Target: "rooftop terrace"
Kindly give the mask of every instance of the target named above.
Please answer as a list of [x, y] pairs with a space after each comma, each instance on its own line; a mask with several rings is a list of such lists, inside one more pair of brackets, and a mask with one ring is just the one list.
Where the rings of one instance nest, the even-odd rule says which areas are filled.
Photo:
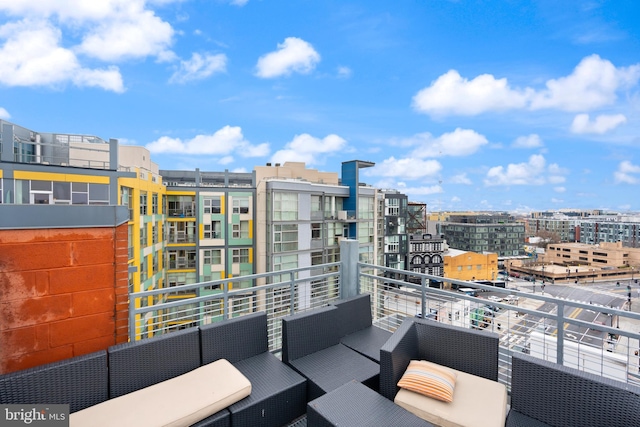
[[[425, 319], [419, 322], [463, 330], [472, 330], [474, 334], [498, 337], [497, 380], [511, 392], [513, 383], [513, 366], [522, 354], [549, 362], [550, 366], [564, 365], [596, 376], [604, 381], [613, 380], [627, 385], [632, 390], [640, 390], [640, 360], [637, 352], [640, 344], [640, 315], [637, 311], [638, 304], [631, 306], [615, 290], [595, 289], [583, 301], [569, 290], [582, 291], [571, 285], [546, 285], [545, 291], [524, 286], [502, 288], [449, 279], [452, 284], [465, 291], [432, 288], [427, 285], [431, 280], [442, 281], [442, 277], [413, 273], [422, 283], [416, 284], [384, 277], [390, 273], [397, 277], [407, 272], [358, 262], [358, 242], [345, 240], [341, 244], [341, 262], [181, 286], [179, 295], [175, 289], [159, 289], [130, 294], [129, 337], [131, 342], [149, 342], [154, 337], [179, 335], [216, 325], [223, 325], [252, 313], [266, 313], [268, 352], [280, 358], [283, 353], [283, 319], [290, 319], [359, 294], [369, 294], [373, 325], [394, 333], [406, 326], [406, 319]], [[455, 349], [467, 360], [479, 357], [476, 348]], [[306, 426], [306, 417], [295, 420], [295, 426]], [[595, 400], [610, 399], [603, 395]]]

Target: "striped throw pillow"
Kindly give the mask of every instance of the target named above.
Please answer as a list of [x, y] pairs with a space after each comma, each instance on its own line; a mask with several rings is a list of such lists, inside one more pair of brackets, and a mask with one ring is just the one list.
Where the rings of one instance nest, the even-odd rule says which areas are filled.
[[455, 385], [457, 377], [457, 373], [453, 370], [431, 362], [414, 360], [409, 363], [405, 372], [397, 385], [402, 388], [415, 392], [446, 402], [452, 402]]

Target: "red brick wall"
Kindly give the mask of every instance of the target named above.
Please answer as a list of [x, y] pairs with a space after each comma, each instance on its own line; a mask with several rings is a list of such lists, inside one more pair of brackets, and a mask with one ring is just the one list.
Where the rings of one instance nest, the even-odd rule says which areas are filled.
[[128, 288], [127, 223], [115, 228], [0, 230], [0, 373], [6, 373], [96, 351], [127, 340], [128, 318], [127, 292]]

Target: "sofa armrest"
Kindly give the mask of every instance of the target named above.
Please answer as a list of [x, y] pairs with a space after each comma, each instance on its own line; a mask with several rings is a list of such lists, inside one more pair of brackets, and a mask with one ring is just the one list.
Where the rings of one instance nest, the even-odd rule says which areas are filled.
[[107, 400], [109, 396], [107, 358], [107, 352], [103, 350], [97, 352], [6, 374], [0, 376], [0, 404], [70, 404], [70, 412], [75, 412], [100, 403]]
[[640, 420], [640, 387], [596, 375], [522, 354], [513, 354], [512, 362], [511, 409], [532, 418], [553, 426], [579, 425], [585, 427], [594, 427], [598, 426], [619, 427], [634, 425]]
[[417, 337], [414, 321], [410, 318], [406, 318], [403, 322], [382, 347], [380, 351], [380, 393], [388, 399], [393, 400], [398, 390], [397, 384], [404, 373], [410, 361], [419, 357]]

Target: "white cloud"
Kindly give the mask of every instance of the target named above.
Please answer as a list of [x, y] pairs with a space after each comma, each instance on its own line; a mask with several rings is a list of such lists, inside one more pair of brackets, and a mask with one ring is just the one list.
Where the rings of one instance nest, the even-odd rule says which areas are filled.
[[0, 119], [9, 120], [11, 116], [8, 111], [4, 108], [0, 107]]
[[627, 122], [627, 118], [623, 114], [609, 115], [598, 115], [592, 123], [588, 114], [577, 114], [574, 119], [571, 126], [571, 132], [579, 134], [591, 133], [596, 134], [603, 134], [614, 129], [620, 125]]
[[233, 163], [234, 159], [233, 156], [225, 156], [218, 160], [218, 163], [222, 165]]
[[640, 166], [632, 164], [630, 161], [622, 161], [619, 165], [618, 170], [614, 174], [614, 178], [616, 183], [636, 184], [640, 183], [640, 178], [632, 174], [640, 174]]
[[414, 187], [408, 186], [403, 182], [387, 182], [387, 186], [382, 186], [376, 185], [377, 188], [393, 188], [405, 194], [410, 198], [415, 197], [435, 194], [439, 194], [444, 192], [442, 187], [438, 184], [430, 186], [424, 186]]
[[601, 59], [598, 55], [592, 55], [585, 58], [577, 65], [572, 74], [562, 78], [549, 80], [546, 84], [546, 89], [536, 94], [533, 98], [531, 104], [531, 109], [552, 108], [568, 111], [581, 111], [590, 110], [615, 103], [616, 97], [616, 92], [621, 89], [635, 85], [640, 77], [640, 64], [627, 67], [616, 68], [610, 61]]
[[454, 176], [447, 180], [448, 183], [454, 184], [458, 184], [471, 185], [472, 181], [466, 176], [466, 173], [462, 173]]
[[111, 66], [106, 69], [88, 69], [81, 66], [76, 56], [72, 51], [59, 46], [62, 36], [61, 31], [46, 21], [34, 21], [25, 20], [6, 24], [0, 27], [0, 39], [6, 40], [0, 49], [0, 55], [3, 59], [0, 63], [0, 83], [10, 86], [54, 86], [70, 82], [78, 86], [99, 87], [103, 89], [118, 92], [124, 92], [122, 77], [117, 67]]
[[527, 136], [521, 136], [516, 139], [512, 145], [513, 147], [518, 148], [537, 148], [543, 146], [543, 142], [539, 135], [535, 134], [531, 134]]
[[278, 50], [267, 54], [259, 58], [257, 65], [257, 76], [263, 78], [272, 78], [285, 75], [289, 75], [293, 72], [304, 74], [311, 72], [320, 60], [320, 56], [315, 50], [311, 44], [299, 38], [293, 37], [288, 37], [282, 44], [278, 44]]
[[[151, 10], [147, 8], [146, 0], [106, 0], [102, 1], [78, 0], [56, 1], [0, 0], [0, 9], [12, 15], [48, 20], [51, 26], [54, 22], [67, 27], [74, 36], [79, 35], [82, 41], [73, 51], [107, 61], [116, 61], [128, 58], [137, 58], [149, 56], [165, 55], [172, 42], [174, 31], [170, 24], [161, 19]], [[151, 3], [160, 3], [157, 0]]]
[[563, 203], [564, 203], [564, 200], [562, 199], [555, 198], [551, 198], [551, 202], [556, 204]]
[[149, 56], [160, 56], [164, 58], [172, 42], [174, 31], [170, 24], [161, 20], [151, 10], [136, 10], [132, 8], [123, 13], [118, 11], [113, 18], [101, 22], [90, 29], [77, 49], [81, 53], [106, 61], [118, 61], [130, 58], [141, 58]]
[[351, 77], [352, 73], [352, 71], [349, 67], [343, 66], [339, 66], [337, 70], [337, 73], [339, 78], [343, 78], [345, 79]]
[[337, 154], [344, 151], [347, 145], [347, 141], [335, 134], [331, 134], [322, 139], [314, 137], [308, 134], [296, 135], [292, 141], [286, 144], [284, 148], [273, 154], [271, 161], [275, 163], [283, 163], [288, 161], [297, 162], [303, 162], [308, 165], [318, 164], [322, 164], [326, 156]]
[[417, 111], [434, 115], [456, 114], [463, 115], [476, 115], [488, 111], [498, 111], [525, 107], [528, 96], [528, 91], [513, 90], [509, 86], [506, 78], [498, 79], [489, 74], [483, 74], [470, 81], [466, 78], [462, 78], [456, 70], [451, 70], [437, 79], [430, 86], [419, 91], [413, 98], [413, 106]]
[[506, 169], [502, 166], [492, 167], [488, 172], [484, 181], [486, 186], [509, 185], [540, 185], [546, 182], [544, 175], [546, 168], [546, 161], [542, 155], [532, 155], [527, 163], [509, 164]]
[[398, 159], [391, 157], [371, 168], [367, 169], [364, 173], [368, 176], [375, 176], [390, 177], [413, 180], [428, 177], [436, 176], [442, 169], [441, 164], [435, 160], [423, 160], [412, 158], [406, 158]]
[[562, 193], [566, 192], [566, 188], [564, 187], [556, 187], [555, 186], [554, 191], [558, 193]]
[[425, 133], [417, 134], [410, 138], [399, 142], [402, 145], [416, 146], [411, 155], [420, 158], [431, 157], [454, 156], [465, 156], [473, 154], [479, 150], [479, 148], [488, 143], [486, 137], [472, 130], [457, 128], [453, 132], [445, 133], [438, 137], [433, 137], [429, 132]]
[[241, 7], [247, 4], [249, 0], [231, 0], [230, 3], [232, 5]]
[[[152, 153], [173, 153], [193, 155], [218, 155], [226, 157], [235, 152], [237, 154], [245, 157], [262, 156], [268, 154], [268, 144], [262, 144], [258, 146], [254, 146], [245, 140], [240, 127], [225, 126], [211, 135], [198, 135], [191, 139], [186, 140], [164, 136], [144, 146]], [[265, 154], [265, 148], [267, 148], [267, 153]]]
[[223, 54], [212, 54], [206, 53], [202, 55], [198, 53], [193, 53], [191, 59], [182, 61], [180, 63], [179, 69], [173, 74], [169, 80], [172, 83], [185, 83], [191, 81], [204, 79], [217, 72], [222, 72], [226, 71], [227, 56]]
[[482, 74], [470, 80], [461, 76], [456, 70], [451, 70], [437, 78], [431, 85], [419, 91], [413, 98], [413, 106], [416, 111], [434, 116], [451, 115], [476, 115], [490, 111], [504, 111], [518, 109], [555, 109], [565, 111], [582, 111], [591, 110], [612, 104], [616, 101], [618, 91], [635, 86], [640, 78], [640, 63], [627, 67], [615, 67], [610, 61], [602, 59], [597, 55], [592, 55], [582, 59], [570, 75], [546, 81], [544, 89], [537, 91], [531, 88], [512, 88], [506, 78], [498, 79], [490, 74]]

